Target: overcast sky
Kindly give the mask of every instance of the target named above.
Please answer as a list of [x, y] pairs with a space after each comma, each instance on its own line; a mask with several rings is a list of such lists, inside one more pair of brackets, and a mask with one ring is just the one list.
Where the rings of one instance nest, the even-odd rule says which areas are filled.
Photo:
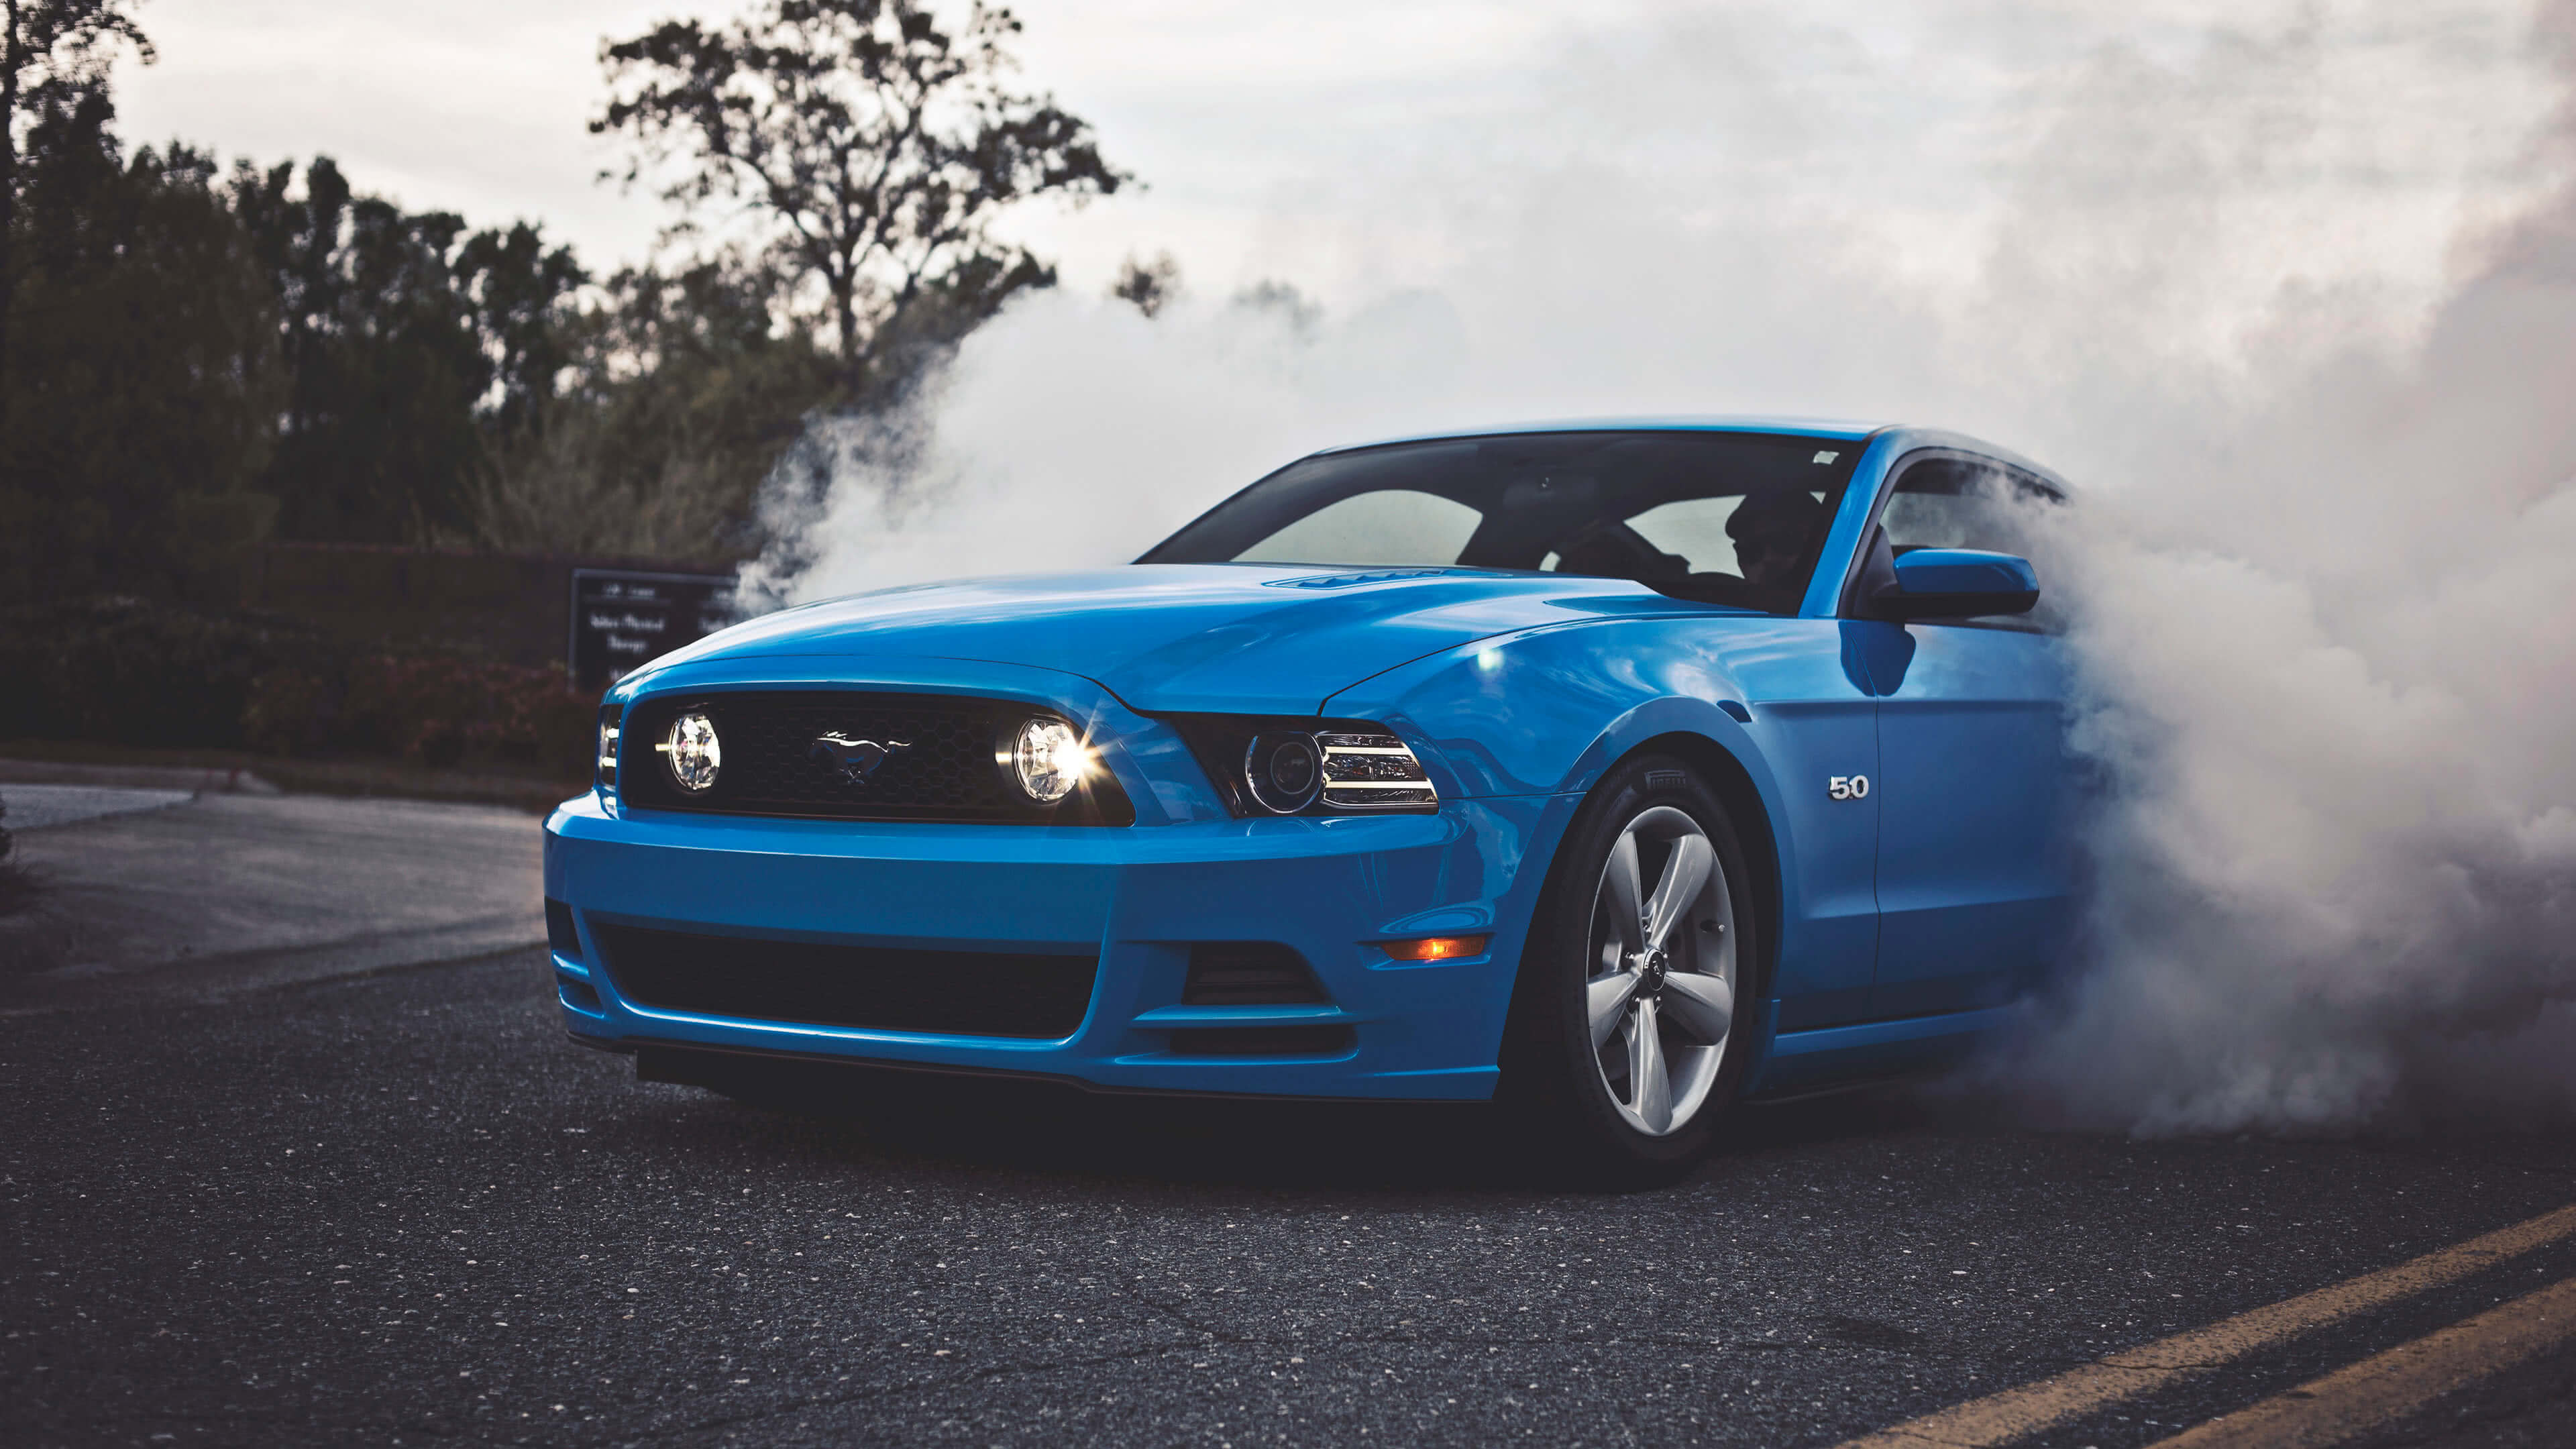
[[[369, 0], [147, 0], [141, 14], [162, 53], [158, 66], [122, 77], [120, 99], [128, 132], [139, 139], [175, 134], [255, 158], [332, 154], [357, 183], [417, 206], [457, 209], [474, 221], [537, 217], [593, 258], [637, 258], [648, 249], [665, 213], [655, 201], [593, 180], [615, 151], [584, 128], [604, 94], [597, 54], [604, 36], [626, 36], [675, 13], [725, 17], [730, 7], [630, 0], [453, 0], [436, 6]], [[1302, 8], [1100, 0], [1025, 6], [1024, 79], [1096, 124], [1112, 159], [1146, 180], [1147, 189], [1071, 226], [1052, 216], [1028, 219], [1077, 272], [1106, 272], [1128, 248], [1239, 251], [1260, 214], [1303, 180], [1345, 164], [1372, 132], [1486, 107], [1498, 86], [1516, 91], [1568, 23], [1539, 4], [1501, 14], [1475, 5], [1321, 4]]]
[[[2363, 266], [2430, 267], [2463, 208], [2503, 204], [2529, 187], [2529, 133], [2551, 97], [2531, 59], [2519, 0], [2306, 3], [2302, 0], [1811, 0], [1795, 5], [1311, 0], [1300, 7], [1232, 0], [1038, 0], [1022, 5], [1024, 78], [1096, 125], [1107, 153], [1148, 185], [1076, 216], [1040, 209], [1019, 224], [1075, 285], [1095, 290], [1123, 254], [1173, 249], [1195, 287], [1217, 291], [1278, 275], [1335, 300], [1408, 284], [1473, 247], [1485, 174], [1612, 166], [1668, 174], [1675, 189], [1773, 198], [1780, 207], [1850, 206], [1899, 238], [1920, 266], [1978, 242], [1958, 219], [1985, 213], [2077, 89], [2096, 84], [2107, 55], [2144, 67], [2205, 67], [2229, 47], [2314, 49], [2298, 84], [2317, 91], [2291, 123], [2324, 133], [2305, 144], [2299, 211], [2335, 213], [2299, 246], [2350, 248]], [[538, 219], [598, 268], [646, 255], [665, 213], [656, 201], [594, 181], [614, 153], [584, 129], [601, 96], [598, 45], [674, 13], [731, 14], [729, 4], [640, 0], [145, 0], [140, 12], [162, 59], [119, 80], [126, 132], [138, 140], [177, 136], [257, 160], [332, 154], [360, 187], [486, 223]], [[2248, 87], [2280, 86], [2278, 65], [2245, 68]]]

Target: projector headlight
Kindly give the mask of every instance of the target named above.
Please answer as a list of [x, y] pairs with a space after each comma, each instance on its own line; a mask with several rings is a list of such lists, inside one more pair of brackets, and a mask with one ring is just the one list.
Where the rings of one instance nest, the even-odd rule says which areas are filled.
[[1034, 717], [1021, 725], [1011, 758], [1021, 787], [1032, 800], [1047, 805], [1063, 800], [1097, 767], [1097, 757], [1068, 722], [1050, 717]]
[[1378, 811], [1433, 813], [1440, 808], [1440, 796], [1420, 757], [1387, 727], [1366, 721], [1191, 713], [1158, 716], [1178, 731], [1236, 817], [1315, 816]]
[[1322, 758], [1313, 736], [1300, 732], [1266, 732], [1254, 736], [1247, 749], [1244, 766], [1244, 781], [1254, 801], [1266, 810], [1279, 814], [1295, 814], [1313, 802], [1322, 784]]
[[681, 713], [673, 722], [664, 741], [658, 744], [674, 781], [685, 791], [692, 794], [703, 793], [714, 785], [721, 767], [722, 757], [721, 745], [712, 721], [705, 713], [693, 710]]

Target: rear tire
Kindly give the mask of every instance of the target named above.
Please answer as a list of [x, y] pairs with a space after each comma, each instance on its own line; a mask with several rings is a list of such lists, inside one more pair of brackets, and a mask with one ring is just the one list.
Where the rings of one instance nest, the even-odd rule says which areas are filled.
[[1760, 999], [1767, 957], [1742, 846], [1723, 805], [1699, 775], [1678, 758], [1649, 754], [1615, 766], [1584, 802], [1557, 853], [1521, 964], [1504, 1061], [1503, 1099], [1535, 1128], [1556, 1164], [1586, 1185], [1623, 1189], [1668, 1184], [1687, 1174], [1713, 1142], [1716, 1123], [1737, 1096], [1750, 1053], [1750, 1005]]

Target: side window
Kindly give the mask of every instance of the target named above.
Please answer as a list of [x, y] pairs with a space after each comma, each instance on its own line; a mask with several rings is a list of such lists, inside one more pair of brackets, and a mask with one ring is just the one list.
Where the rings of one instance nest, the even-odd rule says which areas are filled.
[[1919, 548], [1957, 548], [2007, 553], [2030, 559], [2041, 580], [2041, 603], [2027, 616], [1999, 616], [1976, 623], [2057, 633], [2063, 618], [2054, 604], [2063, 580], [2054, 578], [2039, 510], [2062, 504], [2062, 498], [2039, 484], [1998, 467], [1948, 457], [1915, 463], [1901, 474], [1879, 518], [1893, 553], [1900, 555]]
[[1383, 489], [1355, 494], [1306, 515], [1236, 555], [1241, 562], [1306, 563], [1374, 567], [1454, 564], [1482, 518], [1477, 510], [1435, 494], [1408, 489]]
[[1899, 480], [1879, 518], [1894, 551], [1900, 554], [1916, 548], [1959, 548], [2018, 553], [2025, 530], [2014, 516], [2014, 503], [2007, 479], [1998, 471], [1941, 460], [1911, 467]]

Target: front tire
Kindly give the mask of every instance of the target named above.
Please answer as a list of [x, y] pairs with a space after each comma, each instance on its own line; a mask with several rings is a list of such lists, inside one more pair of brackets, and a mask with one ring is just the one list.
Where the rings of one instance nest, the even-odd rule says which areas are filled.
[[1741, 843], [1722, 804], [1695, 771], [1671, 756], [1643, 756], [1614, 767], [1583, 805], [1558, 852], [1522, 963], [1505, 1061], [1504, 1094], [1532, 1120], [1558, 1160], [1587, 1182], [1614, 1187], [1655, 1186], [1679, 1179], [1704, 1155], [1743, 1078], [1751, 1043], [1736, 1006], [1757, 1000], [1762, 943]]

